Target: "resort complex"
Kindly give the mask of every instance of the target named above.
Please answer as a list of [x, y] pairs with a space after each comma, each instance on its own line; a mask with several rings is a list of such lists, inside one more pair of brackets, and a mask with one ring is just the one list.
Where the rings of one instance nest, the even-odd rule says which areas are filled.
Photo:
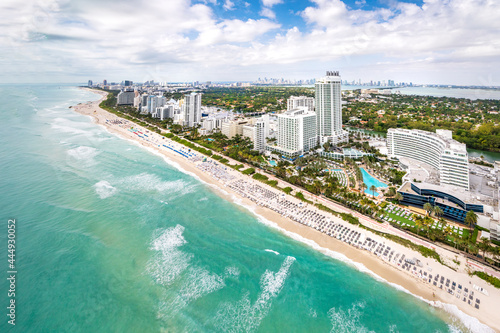
[[448, 130], [438, 130], [434, 133], [418, 130], [412, 130], [392, 128], [387, 131], [387, 145], [389, 157], [394, 158], [406, 157], [431, 166], [438, 172], [440, 183], [469, 189], [469, 179], [468, 156], [465, 145], [458, 142], [452, 139], [452, 132]]
[[[338, 72], [327, 72], [326, 76], [316, 80], [314, 88], [295, 90], [285, 99], [270, 89], [250, 90], [249, 94], [265, 99], [266, 93], [273, 94], [287, 108], [268, 112], [269, 102], [262, 112], [243, 113], [219, 105], [231, 90], [219, 90], [218, 97], [207, 87], [139, 87], [135, 89], [136, 100], [136, 112], [114, 102], [112, 93], [102, 104], [107, 110], [128, 119], [126, 123], [106, 120], [106, 124], [136, 136], [140, 142], [184, 158], [234, 193], [305, 227], [381, 258], [395, 268], [416, 277], [441, 297], [443, 292], [456, 298], [460, 306], [479, 311], [488, 291], [476, 281], [472, 287], [466, 276], [458, 277], [423, 258], [432, 258], [451, 267], [457, 266], [462, 272], [477, 271], [499, 279], [496, 256], [500, 234], [498, 198], [500, 179], [500, 162], [495, 168], [470, 161], [466, 145], [453, 139], [451, 130], [437, 129], [433, 132], [414, 129], [388, 128], [387, 137], [343, 126], [341, 80]], [[461, 265], [456, 258], [458, 252], [468, 259]], [[210, 103], [203, 102], [205, 93], [210, 96]], [[136, 129], [135, 120], [147, 128]], [[420, 254], [406, 252], [405, 246]], [[382, 99], [391, 98], [384, 92]], [[379, 116], [386, 112], [380, 109]], [[228, 96], [228, 100], [239, 98]]]

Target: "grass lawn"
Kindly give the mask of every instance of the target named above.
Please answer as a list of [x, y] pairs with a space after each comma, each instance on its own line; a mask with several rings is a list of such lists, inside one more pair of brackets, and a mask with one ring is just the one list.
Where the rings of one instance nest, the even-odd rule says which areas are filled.
[[388, 213], [385, 209], [382, 215], [387, 216], [390, 218], [392, 218], [393, 221], [400, 221], [401, 223], [405, 223], [411, 225], [411, 226], [415, 226], [415, 222], [412, 221], [405, 217], [399, 216], [393, 213]]

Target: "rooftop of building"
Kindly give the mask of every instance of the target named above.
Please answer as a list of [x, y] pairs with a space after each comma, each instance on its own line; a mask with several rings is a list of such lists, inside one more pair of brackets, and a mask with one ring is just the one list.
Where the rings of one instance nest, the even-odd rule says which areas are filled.
[[295, 117], [304, 115], [315, 115], [315, 112], [309, 111], [308, 111], [306, 107], [301, 107], [289, 110], [288, 110], [283, 113], [279, 114], [278, 117]]
[[[459, 199], [467, 204], [492, 205], [491, 199], [493, 198], [486, 196], [482, 195], [479, 193], [473, 193], [468, 191], [463, 188], [451, 185], [437, 185], [424, 182], [420, 183], [406, 182], [397, 190], [404, 193], [417, 194], [411, 188], [412, 183], [420, 189], [423, 190], [430, 190], [442, 192]], [[446, 203], [447, 205], [450, 203]]]

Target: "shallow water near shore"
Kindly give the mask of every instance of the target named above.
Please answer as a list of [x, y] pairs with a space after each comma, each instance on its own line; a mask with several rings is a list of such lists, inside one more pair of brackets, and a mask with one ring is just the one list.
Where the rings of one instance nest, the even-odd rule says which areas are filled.
[[[2, 219], [16, 218], [17, 222], [18, 306], [16, 331], [127, 332], [229, 331], [286, 332], [452, 332], [464, 330], [458, 320], [416, 298], [373, 278], [342, 260], [329, 257], [263, 223], [246, 209], [220, 198], [211, 187], [168, 164], [160, 157], [111, 134], [85, 117], [72, 111], [68, 106], [98, 98], [96, 94], [66, 86], [0, 86], [2, 136], [0, 138]], [[2, 332], [12, 329], [3, 319], [0, 326]], [[5, 244], [7, 230], [0, 232], [0, 244]], [[1, 246], [0, 258], [6, 258], [6, 248]], [[6, 290], [6, 281], [2, 279], [0, 290]], [[2, 260], [1, 269], [6, 272], [6, 260]], [[1, 298], [4, 305], [8, 301], [5, 293]]]

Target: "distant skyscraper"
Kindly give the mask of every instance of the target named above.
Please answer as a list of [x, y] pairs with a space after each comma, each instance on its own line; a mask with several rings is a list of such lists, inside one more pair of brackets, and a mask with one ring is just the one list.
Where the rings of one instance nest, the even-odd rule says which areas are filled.
[[92, 87], [93, 85], [93, 81], [92, 80], [88, 80], [88, 87]]
[[103, 85], [106, 86], [107, 84], [107, 80], [103, 80]]
[[192, 127], [198, 124], [200, 124], [201, 120], [201, 93], [193, 93], [184, 96], [184, 102], [182, 108], [184, 116], [184, 125], [188, 127]]
[[348, 141], [348, 132], [343, 130], [342, 129], [342, 117], [341, 94], [341, 79], [338, 72], [334, 72], [328, 71], [324, 77], [315, 81], [315, 102], [317, 121], [317, 135], [318, 133], [320, 143], [322, 144], [328, 141], [334, 144]]
[[126, 86], [132, 86], [133, 85], [133, 81], [125, 80], [123, 85]]

